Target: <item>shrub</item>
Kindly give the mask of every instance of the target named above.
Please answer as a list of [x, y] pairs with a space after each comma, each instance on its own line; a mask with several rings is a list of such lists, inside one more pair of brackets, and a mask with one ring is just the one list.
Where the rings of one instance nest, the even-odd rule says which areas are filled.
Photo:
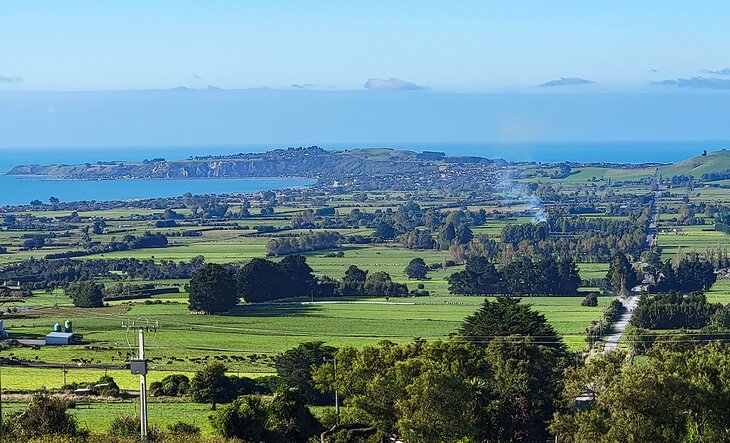
[[265, 427], [267, 416], [267, 411], [260, 397], [254, 396], [242, 396], [233, 402], [221, 408], [210, 416], [211, 425], [216, 432], [225, 437], [229, 438], [233, 437], [256, 442], [266, 440], [266, 431]]
[[598, 306], [598, 295], [595, 293], [589, 293], [581, 302], [581, 306], [593, 307]]
[[150, 385], [150, 393], [154, 396], [179, 396], [187, 394], [190, 388], [190, 380], [187, 376], [180, 374], [173, 374], [168, 376], [167, 376], [160, 381], [154, 382]]
[[84, 435], [84, 431], [79, 430], [76, 419], [67, 413], [68, 405], [67, 400], [43, 393], [34, 395], [24, 411], [11, 414], [7, 417], [4, 426], [5, 436], [12, 440], [14, 438], [20, 441], [26, 441], [33, 438], [52, 435], [57, 436], [79, 436]]
[[172, 424], [168, 425], [167, 429], [167, 433], [176, 436], [188, 436], [199, 435], [201, 431], [199, 427], [193, 424], [186, 423], [181, 421], [179, 421]]
[[[140, 419], [137, 417], [123, 416], [117, 418], [112, 421], [108, 432], [109, 436], [113, 438], [118, 437], [124, 438], [131, 437], [139, 437], [140, 433]], [[148, 429], [148, 437], [150, 442], [152, 442], [160, 440], [160, 434], [157, 428], [151, 425]]]

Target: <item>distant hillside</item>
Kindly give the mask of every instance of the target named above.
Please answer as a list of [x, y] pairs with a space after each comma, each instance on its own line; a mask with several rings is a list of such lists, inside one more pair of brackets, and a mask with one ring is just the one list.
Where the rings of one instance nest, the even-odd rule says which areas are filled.
[[665, 177], [677, 175], [691, 175], [698, 179], [702, 179], [704, 174], [722, 174], [730, 171], [730, 151], [724, 150], [721, 151], [709, 152], [705, 155], [701, 155], [670, 165], [657, 168], [657, 173]]
[[230, 178], [253, 177], [290, 177], [333, 178], [360, 176], [372, 177], [405, 174], [421, 174], [436, 173], [440, 165], [452, 163], [507, 164], [504, 160], [493, 160], [477, 157], [451, 157], [439, 152], [421, 153], [382, 148], [358, 149], [343, 151], [328, 151], [315, 147], [279, 149], [263, 153], [243, 153], [234, 155], [194, 157], [184, 160], [172, 160], [158, 159], [142, 162], [102, 162], [73, 165], [21, 165], [10, 170], [6, 175], [42, 175], [73, 179], [132, 179], [155, 178]]

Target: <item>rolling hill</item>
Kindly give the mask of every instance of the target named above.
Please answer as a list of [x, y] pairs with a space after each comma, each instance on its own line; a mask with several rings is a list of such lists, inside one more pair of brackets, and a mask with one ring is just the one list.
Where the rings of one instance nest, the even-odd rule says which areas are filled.
[[657, 173], [665, 177], [676, 175], [691, 175], [696, 178], [700, 178], [703, 174], [720, 173], [726, 171], [730, 171], [730, 151], [725, 150], [709, 152], [705, 155], [701, 155], [669, 165], [658, 168]]

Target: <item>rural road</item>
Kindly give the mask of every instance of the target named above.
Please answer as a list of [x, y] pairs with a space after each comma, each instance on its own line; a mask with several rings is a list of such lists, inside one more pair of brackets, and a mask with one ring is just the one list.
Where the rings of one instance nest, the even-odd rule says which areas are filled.
[[612, 351], [617, 349], [621, 338], [628, 324], [632, 314], [638, 303], [639, 295], [633, 295], [621, 300], [626, 310], [612, 326], [612, 333], [608, 334], [604, 336], [604, 353]]
[[[621, 301], [626, 310], [612, 326], [612, 332], [604, 336], [604, 353], [612, 351], [618, 348], [620, 341], [631, 318], [631, 316], [638, 303], [639, 296], [633, 294], [626, 298], [622, 298]], [[648, 227], [646, 241], [646, 249], [650, 251], [656, 246], [657, 238], [659, 216], [656, 209], [659, 198], [659, 191], [653, 191], [654, 197], [652, 202], [650, 220]], [[649, 284], [649, 275], [645, 273], [642, 284]]]

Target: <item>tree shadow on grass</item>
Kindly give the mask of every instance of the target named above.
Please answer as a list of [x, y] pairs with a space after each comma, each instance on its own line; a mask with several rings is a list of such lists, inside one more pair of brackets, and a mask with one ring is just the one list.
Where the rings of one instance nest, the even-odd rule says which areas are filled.
[[262, 303], [260, 304], [237, 305], [226, 315], [238, 317], [267, 317], [322, 316], [322, 307], [316, 305], [292, 303]]

